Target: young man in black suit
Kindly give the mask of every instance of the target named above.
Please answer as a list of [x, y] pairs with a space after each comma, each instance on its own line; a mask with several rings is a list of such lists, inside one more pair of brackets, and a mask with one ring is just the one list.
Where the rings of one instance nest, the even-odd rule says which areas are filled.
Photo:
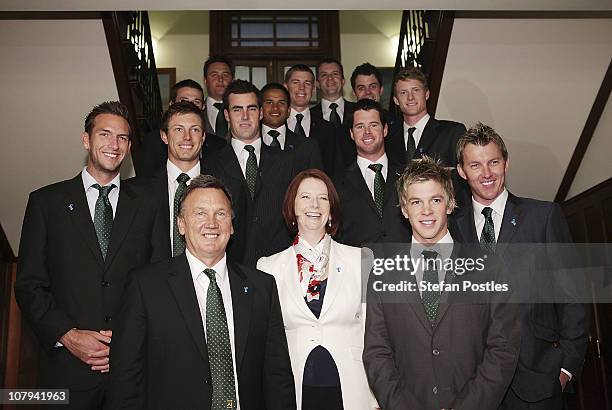
[[107, 409], [129, 408], [140, 409], [274, 409], [283, 410], [296, 408], [294, 384], [277, 290], [273, 277], [257, 270], [233, 263], [224, 252], [233, 232], [231, 196], [228, 189], [216, 177], [202, 175], [195, 178], [187, 188], [178, 205], [180, 209], [178, 221], [180, 231], [186, 238], [186, 251], [178, 257], [137, 270], [127, 288], [117, 327], [117, 335], [113, 340], [111, 362], [112, 369]]
[[233, 62], [226, 57], [221, 55], [213, 55], [206, 60], [203, 67], [203, 81], [207, 91], [207, 96], [203, 105], [205, 125], [205, 131], [219, 136], [229, 142], [228, 125], [223, 112], [223, 103], [222, 99], [228, 85], [233, 81], [235, 73], [235, 66]]
[[95, 107], [86, 117], [82, 143], [88, 154], [86, 167], [75, 178], [47, 186], [31, 193], [25, 214], [20, 245], [15, 294], [23, 315], [33, 328], [41, 343], [38, 388], [70, 389], [70, 409], [100, 409], [103, 403], [107, 385], [109, 344], [113, 336], [113, 322], [128, 273], [131, 269], [169, 256], [164, 241], [160, 209], [147, 191], [129, 181], [120, 181], [119, 168], [130, 147], [130, 132], [127, 109], [118, 102], [105, 102]]
[[362, 99], [355, 104], [350, 133], [352, 139], [356, 145], [357, 154], [352, 163], [336, 181], [342, 209], [342, 222], [338, 237], [341, 242], [354, 246], [363, 246], [368, 243], [377, 242], [405, 242], [410, 234], [410, 225], [402, 215], [398, 206], [398, 199], [395, 184], [402, 170], [399, 165], [390, 161], [385, 152], [384, 142], [388, 131], [388, 125], [383, 110], [378, 103], [370, 99]]
[[[508, 152], [503, 140], [492, 128], [479, 123], [468, 131], [459, 140], [457, 148], [458, 171], [462, 178], [466, 179], [471, 189], [471, 200], [455, 215], [455, 221], [463, 238], [469, 242], [480, 243], [484, 248], [492, 249], [506, 262], [512, 273], [534, 272], [534, 259], [523, 252], [524, 247], [498, 246], [496, 244], [547, 243], [551, 244], [571, 242], [571, 237], [560, 207], [554, 203], [518, 197], [508, 192], [505, 186], [505, 177], [508, 166]], [[519, 363], [510, 388], [502, 406], [503, 409], [535, 409], [550, 410], [562, 408], [562, 392], [572, 378], [580, 376], [588, 341], [589, 314], [584, 305], [572, 303], [560, 303], [554, 304], [534, 303], [524, 306], [522, 320], [522, 339]], [[562, 290], [564, 284], [562, 280], [554, 285]], [[577, 289], [563, 289], [569, 296]]]
[[281, 251], [291, 244], [292, 239], [282, 217], [282, 206], [285, 192], [294, 175], [301, 170], [292, 152], [276, 150], [262, 143], [260, 123], [263, 116], [261, 92], [250, 82], [236, 79], [229, 85], [223, 98], [226, 118], [229, 124], [232, 142], [209, 158], [203, 165], [206, 172], [216, 176], [225, 181], [240, 181], [239, 185], [228, 186], [233, 197], [247, 198], [245, 208], [234, 203], [234, 212], [240, 223], [236, 222], [233, 249], [238, 261], [248, 266], [255, 266], [258, 259]]
[[305, 169], [310, 168], [323, 169], [320, 151], [318, 144], [315, 139], [307, 138], [296, 134], [287, 128], [286, 121], [289, 115], [290, 99], [289, 91], [280, 83], [269, 83], [263, 87], [261, 91], [263, 99], [262, 137], [264, 144], [278, 150], [294, 152], [297, 158], [302, 162]]
[[[136, 168], [136, 174], [140, 177], [149, 177], [153, 176], [165, 165], [168, 158], [168, 152], [167, 147], [161, 137], [161, 130], [156, 129], [144, 136], [141, 148], [139, 161]], [[189, 79], [185, 79], [175, 84], [170, 91], [170, 106], [175, 103], [187, 101], [192, 103], [201, 110], [204, 103], [203, 90], [200, 84], [193, 80]], [[218, 136], [213, 134], [212, 129], [207, 128], [205, 143], [199, 155], [207, 155], [221, 148], [226, 145], [226, 141]]]
[[320, 149], [323, 163], [323, 170], [329, 175], [333, 175], [342, 169], [338, 150], [337, 133], [332, 124], [320, 118], [315, 117], [309, 107], [312, 97], [315, 85], [315, 76], [311, 69], [307, 66], [303, 64], [298, 64], [293, 66], [286, 72], [284, 85], [289, 92], [291, 109], [287, 121], [288, 128], [295, 133], [304, 137], [310, 137], [317, 141]]

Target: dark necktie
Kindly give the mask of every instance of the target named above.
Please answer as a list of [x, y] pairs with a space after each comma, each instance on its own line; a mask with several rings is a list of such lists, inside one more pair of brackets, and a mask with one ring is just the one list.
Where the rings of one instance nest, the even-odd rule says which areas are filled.
[[[425, 260], [425, 263], [423, 267], [423, 282], [429, 285], [434, 285], [439, 284], [438, 272], [436, 268], [436, 258], [438, 254], [436, 251], [423, 250], [422, 254]], [[432, 325], [433, 326], [437, 318], [438, 306], [439, 305], [440, 293], [434, 290], [424, 289], [421, 294], [422, 302], [428, 318]]]
[[272, 142], [269, 145], [270, 147], [275, 149], [275, 150], [279, 151], [281, 150], [281, 146], [279, 141], [278, 138], [280, 134], [280, 132], [276, 130], [269, 130], [268, 133], [272, 138]]
[[247, 158], [245, 174], [247, 184], [252, 198], [254, 197], [257, 175], [257, 162], [256, 157], [254, 152], [255, 148], [251, 145], [247, 145], [243, 148], [248, 151], [248, 158]]
[[227, 135], [228, 129], [227, 123], [224, 116], [223, 107], [223, 102], [214, 102], [214, 107], [218, 109], [218, 111], [215, 123], [215, 134], [223, 138]]
[[302, 119], [303, 119], [304, 115], [300, 113], [299, 113], [297, 114], [296, 115], [296, 123], [294, 131], [296, 134], [302, 136], [302, 137], [306, 137], [306, 134], [304, 129], [301, 123]]
[[331, 111], [330, 116], [330, 122], [336, 127], [340, 127], [341, 125], [341, 120], [339, 115], [337, 111], [338, 104], [334, 103], [331, 103], [330, 106]]
[[185, 242], [184, 238], [180, 233], [178, 229], [177, 217], [180, 211], [179, 206], [180, 199], [182, 195], [186, 189], [187, 185], [186, 183], [191, 179], [186, 173], [181, 173], [177, 178], [178, 185], [175, 194], [174, 198], [173, 215], [173, 257], [184, 253], [185, 249]]
[[212, 382], [212, 404], [211, 409], [217, 410], [224, 409], [236, 409], [237, 405], [236, 401], [235, 384], [232, 353], [226, 314], [220, 289], [217, 284], [214, 269], [205, 269], [204, 274], [209, 278], [210, 282], [207, 290], [206, 305], [206, 332], [207, 346]]
[[489, 207], [485, 207], [482, 209], [482, 213], [485, 217], [485, 222], [481, 233], [480, 242], [481, 248], [484, 250], [492, 253], [495, 252], [496, 245], [495, 236], [495, 231], [492, 216], [493, 209]]
[[94, 225], [103, 259], [105, 259], [107, 252], [113, 225], [113, 209], [108, 196], [111, 190], [117, 186], [113, 184], [104, 187], [98, 184], [91, 185], [100, 192], [95, 204], [94, 221]]
[[416, 146], [415, 141], [413, 135], [416, 129], [415, 127], [410, 127], [408, 130], [408, 135], [407, 148], [406, 155], [407, 163], [411, 161], [414, 157], [416, 150]]
[[371, 164], [367, 167], [375, 172], [374, 185], [373, 189], [374, 193], [374, 198], [378, 213], [379, 217], [383, 218], [382, 217], [383, 213], [384, 197], [384, 186], [385, 182], [382, 173], [383, 164]]

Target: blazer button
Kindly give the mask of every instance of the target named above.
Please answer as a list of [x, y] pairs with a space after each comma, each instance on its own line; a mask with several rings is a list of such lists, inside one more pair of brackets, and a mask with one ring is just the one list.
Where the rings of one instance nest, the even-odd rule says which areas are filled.
[[106, 316], [104, 319], [105, 322], [108, 323], [112, 321], [112, 317], [110, 316]]
[[212, 379], [211, 377], [207, 377], [205, 380], [205, 382], [207, 385], [211, 385], [212, 383]]
[[434, 356], [438, 356], [440, 353], [441, 352], [437, 349], [433, 349], [432, 353]]

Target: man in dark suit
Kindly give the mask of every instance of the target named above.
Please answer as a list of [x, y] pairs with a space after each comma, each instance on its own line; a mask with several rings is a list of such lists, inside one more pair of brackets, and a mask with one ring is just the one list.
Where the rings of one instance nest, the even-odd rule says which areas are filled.
[[[166, 144], [161, 140], [161, 130], [156, 129], [144, 136], [141, 148], [139, 161], [136, 168], [136, 174], [140, 177], [150, 177], [155, 175], [165, 164], [168, 158], [168, 152]], [[199, 83], [191, 79], [187, 79], [178, 82], [170, 89], [170, 105], [178, 102], [187, 101], [192, 103], [201, 110], [203, 107], [203, 90]], [[206, 133], [206, 139], [200, 154], [207, 155], [217, 150], [226, 144], [225, 140], [213, 134], [211, 128], [207, 126]]]
[[[407, 409], [431, 410], [448, 409], [496, 409], [501, 402], [512, 377], [517, 362], [520, 335], [515, 306], [503, 303], [503, 292], [493, 291], [476, 295], [462, 291], [464, 281], [481, 285], [499, 277], [499, 271], [480, 253], [458, 246], [448, 231], [447, 216], [452, 212], [454, 201], [450, 172], [426, 156], [410, 163], [398, 181], [398, 194], [403, 214], [410, 221], [413, 230], [412, 243], [408, 250], [402, 249], [381, 255], [391, 259], [374, 266], [385, 267], [382, 272], [373, 271], [368, 287], [368, 298], [363, 359], [369, 382], [381, 408], [386, 410]], [[400, 263], [390, 270], [388, 263], [396, 260], [396, 256], [410, 257], [407, 264]]]
[[186, 241], [186, 253], [172, 259], [137, 270], [127, 288], [112, 346], [112, 369], [107, 409], [129, 408], [140, 409], [276, 409], [296, 409], [294, 384], [278, 296], [274, 278], [260, 271], [233, 263], [226, 256], [225, 249], [233, 232], [231, 195], [219, 179], [208, 175], [195, 177], [180, 200], [179, 228]]
[[221, 55], [213, 55], [208, 58], [204, 64], [203, 71], [203, 79], [207, 92], [207, 96], [204, 102], [204, 107], [205, 131], [216, 135], [229, 141], [228, 129], [228, 125], [223, 112], [223, 103], [222, 99], [225, 91], [230, 82], [234, 79], [235, 69], [233, 62], [226, 57]]
[[314, 74], [310, 68], [303, 64], [298, 64], [291, 67], [285, 74], [285, 86], [289, 92], [291, 108], [287, 122], [288, 128], [296, 134], [305, 137], [310, 137], [317, 141], [320, 149], [323, 162], [323, 170], [329, 175], [333, 175], [342, 169], [341, 159], [339, 154], [337, 140], [336, 136], [337, 132], [332, 124], [320, 118], [314, 117], [309, 107], [312, 97], [315, 85], [315, 79]]
[[128, 271], [141, 265], [168, 257], [168, 252], [163, 243], [163, 232], [159, 208], [148, 193], [128, 181], [120, 181], [119, 168], [130, 147], [130, 132], [127, 109], [119, 102], [105, 102], [93, 108], [86, 118], [82, 142], [88, 153], [87, 166], [75, 178], [47, 186], [30, 194], [22, 230], [15, 294], [23, 316], [30, 323], [41, 343], [38, 382], [39, 388], [70, 389], [70, 409], [101, 409], [106, 390], [110, 341], [113, 336], [113, 319], [118, 309]]
[[[523, 248], [496, 244], [545, 243], [562, 243], [571, 242], [571, 237], [560, 207], [553, 203], [514, 196], [505, 189], [505, 176], [508, 166], [508, 153], [503, 140], [492, 128], [479, 123], [468, 131], [458, 142], [457, 153], [459, 175], [468, 181], [471, 191], [471, 200], [457, 213], [455, 220], [462, 235], [468, 242], [479, 243], [485, 248], [494, 250], [517, 275], [534, 271], [533, 254], [526, 255]], [[589, 319], [588, 311], [583, 304], [565, 303], [555, 304], [535, 303], [524, 306], [522, 318], [522, 339], [519, 364], [502, 408], [507, 409], [562, 409], [562, 392], [566, 387], [569, 380], [580, 375], [587, 346]], [[562, 289], [566, 284], [562, 281], [554, 284]], [[577, 289], [565, 289], [567, 296]], [[542, 291], [535, 286], [534, 291]]]
[[410, 226], [402, 215], [398, 205], [398, 199], [395, 184], [402, 170], [397, 164], [390, 162], [385, 152], [384, 142], [388, 131], [388, 126], [382, 107], [373, 100], [364, 99], [357, 102], [353, 112], [350, 134], [356, 145], [357, 154], [352, 163], [335, 182], [339, 194], [342, 211], [342, 222], [338, 237], [339, 241], [353, 246], [363, 246], [367, 243], [378, 242], [405, 242], [410, 234]]
[[285, 87], [279, 83], [269, 83], [261, 89], [263, 99], [262, 136], [264, 144], [277, 150], [292, 151], [302, 164], [304, 169], [312, 168], [323, 169], [322, 161], [319, 146], [315, 139], [310, 139], [296, 134], [287, 128], [286, 121], [289, 115], [290, 99], [289, 93]]
[[327, 58], [322, 60], [318, 63], [316, 68], [317, 76], [316, 86], [320, 93], [321, 99], [320, 103], [311, 108], [311, 113], [315, 119], [331, 122], [336, 130], [340, 130], [341, 134], [336, 133], [335, 137], [337, 140], [338, 149], [344, 165], [347, 166], [353, 162], [356, 154], [356, 149], [353, 141], [350, 137], [350, 117], [353, 111], [354, 103], [343, 98], [342, 93], [345, 82], [344, 74], [342, 65], [338, 60], [331, 58]]
[[282, 217], [282, 206], [286, 189], [296, 173], [300, 171], [298, 162], [292, 152], [273, 149], [262, 143], [260, 123], [263, 115], [261, 107], [262, 103], [261, 93], [253, 84], [242, 80], [236, 80], [229, 85], [223, 98], [226, 118], [228, 121], [232, 138], [231, 143], [209, 158], [203, 165], [206, 172], [216, 176], [225, 181], [238, 180], [241, 184], [229, 186], [233, 196], [246, 198], [246, 205], [243, 210], [234, 205], [234, 211], [243, 223], [236, 223], [234, 243], [236, 259], [248, 266], [255, 266], [258, 259], [281, 251], [291, 244], [292, 239]]

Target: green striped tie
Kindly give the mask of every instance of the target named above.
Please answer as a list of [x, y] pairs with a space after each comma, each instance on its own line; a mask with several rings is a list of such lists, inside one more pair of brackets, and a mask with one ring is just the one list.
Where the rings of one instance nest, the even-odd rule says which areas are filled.
[[184, 238], [180, 233], [178, 228], [177, 217], [180, 211], [179, 206], [182, 195], [186, 189], [187, 185], [186, 183], [191, 179], [186, 173], [181, 173], [176, 179], [178, 183], [177, 189], [175, 193], [174, 199], [173, 216], [174, 216], [173, 223], [173, 251], [172, 256], [176, 256], [184, 253], [185, 249], [185, 242]]
[[113, 184], [104, 187], [98, 184], [93, 184], [92, 187], [98, 190], [99, 194], [95, 204], [94, 225], [103, 258], [105, 260], [107, 252], [113, 225], [113, 209], [108, 196], [111, 190], [117, 186]]
[[367, 167], [375, 172], [374, 185], [373, 189], [374, 191], [374, 198], [377, 209], [378, 214], [381, 219], [383, 215], [384, 197], [384, 187], [385, 181], [382, 172], [383, 165], [377, 163], [375, 164], [371, 164]]
[[[421, 252], [425, 259], [425, 264], [423, 270], [423, 281], [430, 285], [439, 284], [438, 272], [436, 268], [436, 260], [438, 252], [425, 250]], [[423, 290], [421, 296], [424, 307], [428, 318], [432, 325], [433, 326], [437, 317], [438, 306], [440, 297], [440, 293], [433, 290]]]
[[248, 158], [247, 158], [245, 174], [247, 184], [252, 198], [254, 197], [257, 177], [257, 162], [255, 152], [254, 154], [255, 148], [251, 145], [247, 145], [243, 148], [248, 151]]
[[211, 410], [232, 409], [236, 409], [237, 405], [236, 401], [235, 384], [232, 353], [225, 309], [221, 292], [216, 281], [215, 271], [212, 269], [205, 269], [204, 274], [209, 278], [210, 282], [207, 290], [206, 305], [206, 331], [207, 345], [212, 382], [212, 403]]
[[492, 214], [493, 210], [489, 207], [483, 207], [482, 213], [485, 217], [485, 221], [481, 235], [480, 240], [480, 244], [482, 249], [491, 253], [495, 252], [496, 245], [494, 223], [493, 224]]

